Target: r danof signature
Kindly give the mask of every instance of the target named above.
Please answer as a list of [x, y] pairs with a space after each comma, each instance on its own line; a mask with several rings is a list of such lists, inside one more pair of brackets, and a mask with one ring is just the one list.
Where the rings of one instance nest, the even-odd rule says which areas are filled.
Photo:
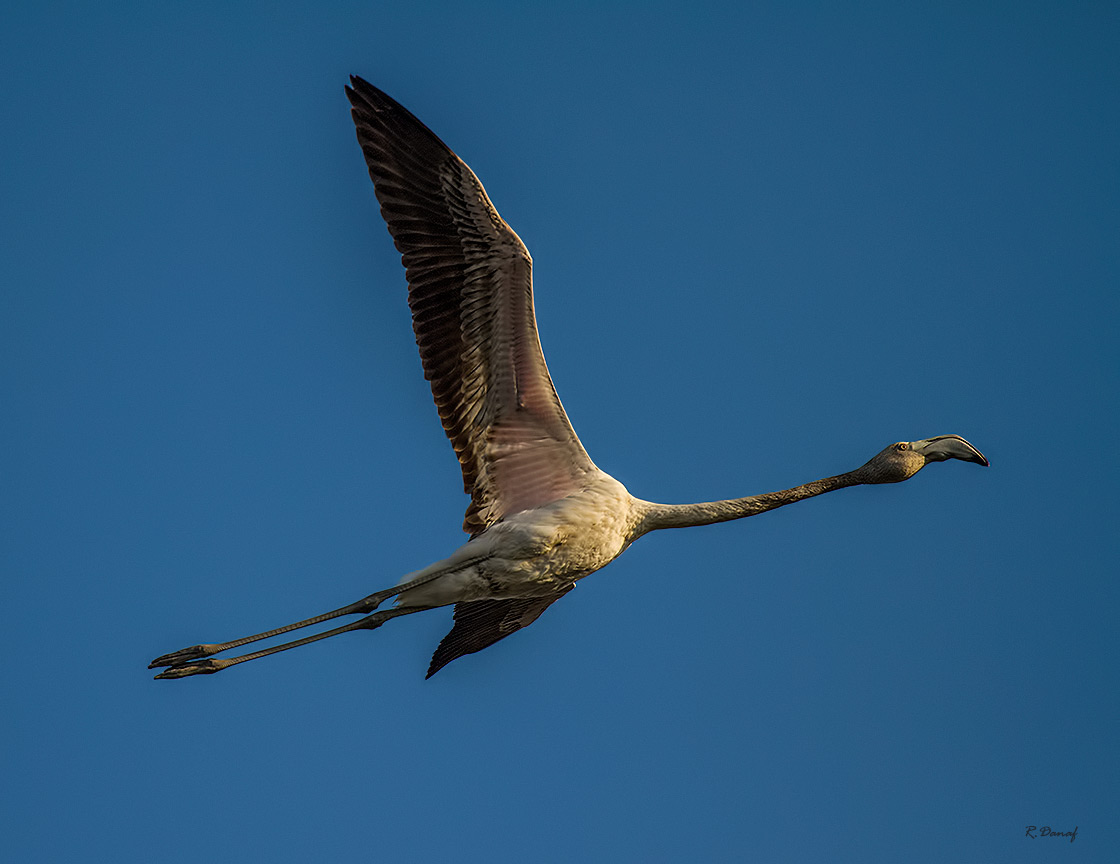
[[1033, 839], [1040, 837], [1068, 837], [1072, 844], [1077, 835], [1078, 828], [1076, 825], [1072, 831], [1057, 831], [1048, 826], [1039, 827], [1032, 825], [1026, 826], [1026, 836]]

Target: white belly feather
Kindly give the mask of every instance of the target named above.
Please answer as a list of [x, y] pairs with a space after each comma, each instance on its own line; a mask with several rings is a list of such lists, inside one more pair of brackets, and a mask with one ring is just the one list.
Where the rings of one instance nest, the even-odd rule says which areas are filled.
[[399, 595], [397, 603], [402, 606], [440, 606], [469, 600], [546, 596], [599, 569], [621, 554], [633, 539], [640, 516], [640, 502], [630, 496], [621, 483], [602, 473], [592, 485], [580, 492], [532, 510], [513, 514], [462, 546], [453, 555], [403, 578], [399, 584], [427, 580]]

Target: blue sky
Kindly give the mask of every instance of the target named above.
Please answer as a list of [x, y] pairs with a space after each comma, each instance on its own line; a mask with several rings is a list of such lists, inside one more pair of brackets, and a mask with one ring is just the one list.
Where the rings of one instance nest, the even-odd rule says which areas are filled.
[[[1, 859], [15, 861], [439, 861], [993, 861], [1112, 860], [1118, 847], [1117, 484], [1120, 239], [1120, 16], [1111, 4], [502, 4], [25, 4], [0, 26], [0, 200], [0, 584], [5, 612]], [[647, 537], [520, 634], [423, 680], [451, 610], [423, 614], [207, 677], [154, 683], [144, 665], [165, 650], [252, 633], [352, 601], [454, 550], [466, 501], [412, 344], [402, 268], [379, 216], [341, 88], [356, 72], [409, 106], [473, 167], [534, 256], [541, 339], [561, 397], [591, 457], [642, 498], [679, 502], [767, 492], [854, 468], [893, 440], [961, 433], [987, 454], [991, 468], [948, 462], [898, 486], [852, 489], [742, 522]], [[1029, 824], [1080, 831], [1073, 845], [1023, 836]]]

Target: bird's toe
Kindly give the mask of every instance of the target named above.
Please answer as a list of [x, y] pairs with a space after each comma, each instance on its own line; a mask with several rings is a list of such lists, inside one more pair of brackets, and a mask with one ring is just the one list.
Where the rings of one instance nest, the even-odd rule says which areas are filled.
[[149, 669], [167, 666], [173, 666], [204, 658], [216, 652], [217, 645], [201, 644], [182, 649], [178, 651], [169, 653], [158, 657], [149, 664]]
[[175, 679], [200, 674], [212, 674], [224, 668], [227, 664], [221, 660], [213, 659], [207, 659], [196, 662], [172, 666], [154, 677], [158, 679]]

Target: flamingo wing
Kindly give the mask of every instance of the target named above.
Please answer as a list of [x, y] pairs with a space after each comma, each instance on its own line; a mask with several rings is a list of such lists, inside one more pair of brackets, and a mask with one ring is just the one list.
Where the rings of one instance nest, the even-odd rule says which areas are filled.
[[505, 516], [555, 501], [583, 488], [596, 469], [573, 430], [553, 386], [539, 342], [532, 297], [531, 258], [520, 238], [500, 217], [475, 174], [435, 134], [392, 98], [355, 75], [347, 89], [357, 133], [382, 212], [406, 270], [413, 325], [422, 361], [445, 430], [460, 461], [465, 490], [471, 497], [463, 527], [473, 537]]
[[526, 598], [462, 602], [456, 604], [453, 617], [454, 627], [441, 642], [433, 655], [426, 677], [430, 678], [444, 666], [461, 656], [479, 651], [534, 622], [550, 605], [572, 589], [575, 585], [569, 585], [554, 595], [541, 598]]

